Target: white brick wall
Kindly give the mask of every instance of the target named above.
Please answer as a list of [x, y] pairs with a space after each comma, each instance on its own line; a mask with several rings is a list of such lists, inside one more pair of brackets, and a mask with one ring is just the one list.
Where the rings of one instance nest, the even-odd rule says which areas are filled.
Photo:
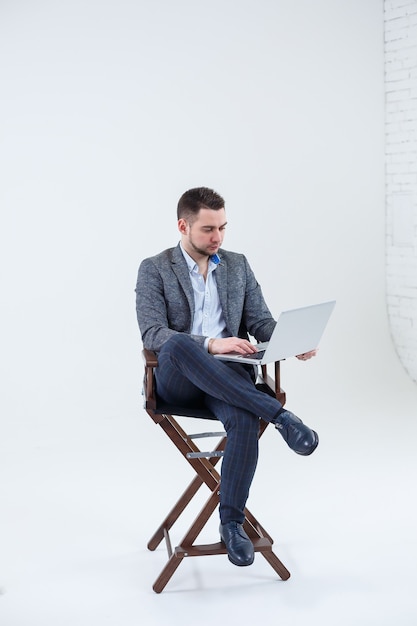
[[387, 277], [387, 306], [393, 340], [402, 363], [412, 378], [417, 382], [417, 0], [384, 0], [385, 39], [386, 157]]

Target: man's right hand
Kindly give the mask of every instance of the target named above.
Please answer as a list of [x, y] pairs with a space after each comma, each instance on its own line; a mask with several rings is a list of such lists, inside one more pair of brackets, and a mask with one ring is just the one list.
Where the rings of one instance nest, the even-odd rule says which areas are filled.
[[229, 337], [225, 338], [221, 338], [211, 339], [209, 343], [209, 352], [212, 354], [224, 354], [232, 352], [235, 352], [239, 354], [248, 354], [257, 352], [257, 347], [248, 341], [248, 340], [236, 337]]

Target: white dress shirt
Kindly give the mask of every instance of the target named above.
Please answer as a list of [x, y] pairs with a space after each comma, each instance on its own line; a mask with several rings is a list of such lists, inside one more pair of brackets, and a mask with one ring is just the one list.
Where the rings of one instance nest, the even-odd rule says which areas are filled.
[[205, 344], [206, 350], [208, 347], [208, 342], [209, 338], [223, 337], [227, 336], [225, 322], [220, 302], [214, 273], [220, 261], [220, 257], [216, 254], [210, 257], [208, 265], [208, 270], [206, 280], [199, 272], [198, 265], [188, 254], [180, 244], [181, 250], [187, 263], [194, 294], [195, 310], [191, 331], [191, 334], [206, 336]]

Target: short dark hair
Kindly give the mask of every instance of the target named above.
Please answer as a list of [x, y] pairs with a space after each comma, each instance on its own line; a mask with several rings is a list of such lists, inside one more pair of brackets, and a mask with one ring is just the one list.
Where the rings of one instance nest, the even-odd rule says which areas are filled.
[[184, 193], [179, 200], [177, 208], [177, 215], [178, 219], [182, 218], [191, 221], [199, 212], [201, 208], [208, 208], [214, 210], [219, 210], [225, 207], [224, 199], [217, 193], [213, 190], [205, 187], [199, 187], [188, 190]]

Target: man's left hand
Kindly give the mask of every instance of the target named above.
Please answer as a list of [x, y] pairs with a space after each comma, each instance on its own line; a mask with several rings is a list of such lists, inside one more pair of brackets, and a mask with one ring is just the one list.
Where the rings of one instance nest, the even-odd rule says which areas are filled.
[[316, 349], [309, 352], [304, 353], [296, 356], [297, 359], [304, 361], [308, 360], [316, 355], [318, 351], [317, 349]]

